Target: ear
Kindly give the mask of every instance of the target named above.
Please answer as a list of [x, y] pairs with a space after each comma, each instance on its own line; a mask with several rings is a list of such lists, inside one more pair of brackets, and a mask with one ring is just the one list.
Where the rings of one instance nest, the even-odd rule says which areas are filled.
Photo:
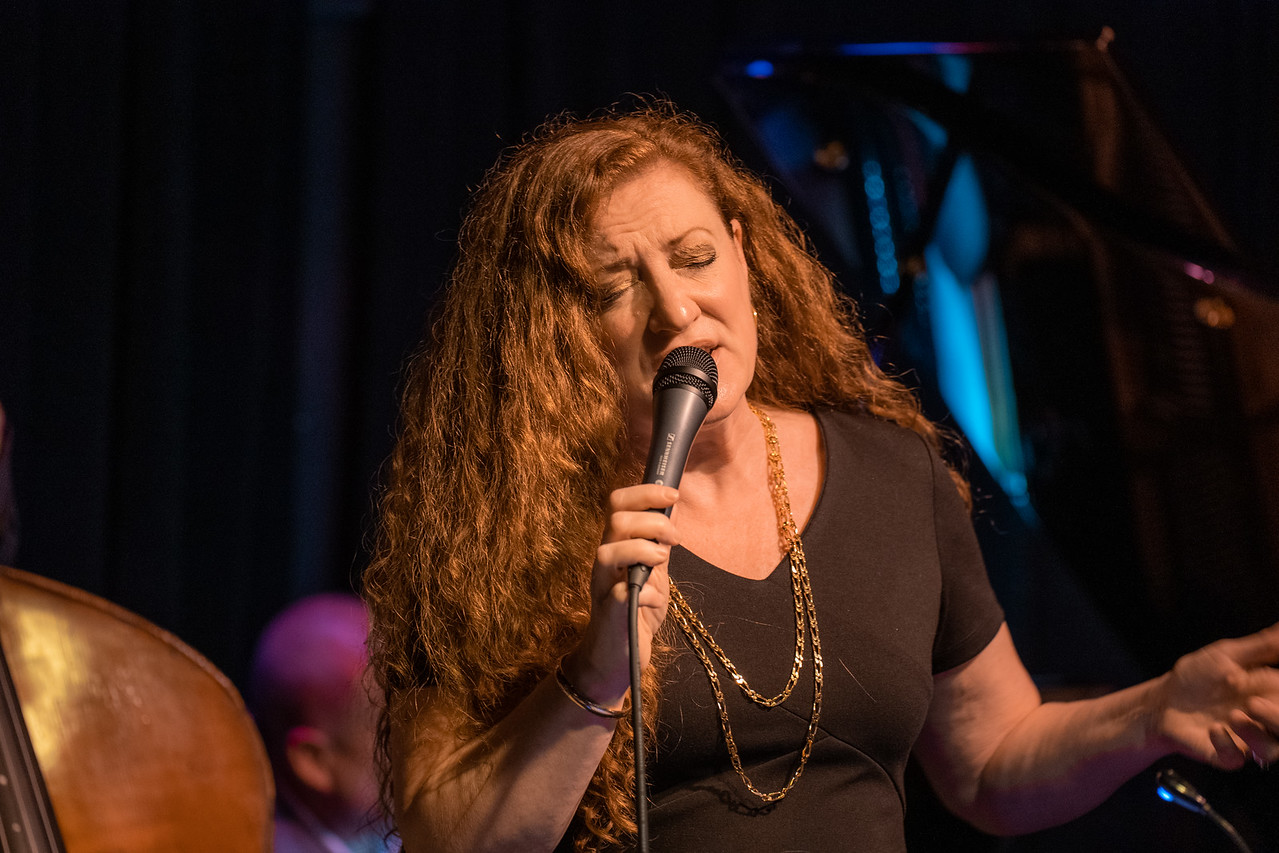
[[295, 778], [304, 786], [319, 793], [328, 794], [332, 792], [335, 786], [335, 779], [329, 762], [330, 746], [328, 734], [317, 728], [308, 726], [297, 726], [290, 729], [285, 735], [285, 755], [286, 761]]
[[729, 221], [730, 228], [740, 261], [745, 265], [744, 248], [744, 231], [740, 222], [736, 218]]

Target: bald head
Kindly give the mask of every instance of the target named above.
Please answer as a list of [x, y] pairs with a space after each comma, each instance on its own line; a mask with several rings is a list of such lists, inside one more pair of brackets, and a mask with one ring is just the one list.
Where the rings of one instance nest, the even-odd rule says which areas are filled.
[[247, 697], [270, 753], [276, 755], [287, 732], [298, 725], [332, 730], [352, 713], [352, 706], [369, 702], [363, 677], [366, 661], [367, 614], [362, 602], [352, 594], [326, 593], [304, 598], [286, 608], [269, 623], [260, 636], [253, 658]]
[[[376, 707], [367, 670], [366, 643], [368, 623], [363, 602], [349, 594], [327, 593], [304, 598], [283, 610], [262, 632], [253, 658], [247, 696], [274, 769], [278, 794], [289, 804], [286, 812], [306, 811], [329, 830], [350, 841], [372, 831], [375, 842], [382, 837], [376, 830], [378, 791], [375, 754]], [[276, 850], [292, 850], [286, 841], [299, 831], [296, 815], [277, 814]]]

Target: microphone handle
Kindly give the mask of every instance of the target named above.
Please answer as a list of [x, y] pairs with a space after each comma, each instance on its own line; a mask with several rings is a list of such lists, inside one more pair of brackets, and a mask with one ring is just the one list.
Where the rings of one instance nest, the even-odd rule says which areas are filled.
[[[642, 482], [678, 487], [691, 445], [707, 413], [707, 407], [701, 394], [689, 386], [677, 385], [660, 391], [654, 408], [656, 413], [649, 455]], [[669, 507], [664, 511], [669, 515]]]
[[[703, 396], [694, 389], [683, 385], [676, 385], [659, 391], [654, 408], [656, 414], [648, 458], [642, 482], [663, 485], [678, 488], [692, 443], [708, 411]], [[643, 587], [652, 568], [640, 563], [629, 567], [628, 585]], [[649, 510], [670, 516], [672, 507]]]

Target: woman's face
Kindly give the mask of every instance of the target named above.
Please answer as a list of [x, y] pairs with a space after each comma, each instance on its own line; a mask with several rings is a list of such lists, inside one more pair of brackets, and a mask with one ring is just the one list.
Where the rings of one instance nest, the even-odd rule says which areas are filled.
[[594, 214], [591, 242], [596, 286], [602, 298], [604, 332], [626, 389], [632, 438], [646, 439], [651, 430], [652, 380], [664, 357], [676, 347], [690, 345], [710, 352], [719, 372], [718, 398], [707, 422], [724, 417], [740, 404], [753, 377], [757, 342], [741, 228], [736, 219], [726, 225], [719, 210], [684, 168], [664, 160], [619, 185], [600, 205]]

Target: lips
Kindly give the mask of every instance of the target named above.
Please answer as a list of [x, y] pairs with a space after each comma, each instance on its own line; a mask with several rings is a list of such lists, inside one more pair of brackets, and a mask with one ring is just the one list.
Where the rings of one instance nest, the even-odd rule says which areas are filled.
[[691, 343], [681, 343], [671, 347], [665, 351], [657, 358], [655, 363], [659, 365], [671, 351], [683, 346], [691, 346], [702, 350], [713, 357], [715, 352], [718, 350], [718, 345], [712, 343], [700, 342], [693, 342]]

